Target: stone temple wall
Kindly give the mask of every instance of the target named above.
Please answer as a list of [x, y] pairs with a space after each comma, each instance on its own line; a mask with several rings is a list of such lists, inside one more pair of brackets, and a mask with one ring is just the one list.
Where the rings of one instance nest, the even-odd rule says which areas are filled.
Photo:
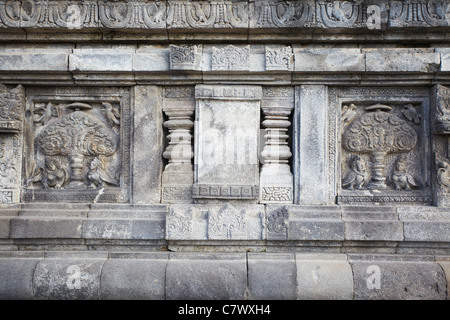
[[72, 1], [0, 0], [0, 299], [450, 299], [450, 253], [450, 1], [218, 0], [214, 1], [154, 0], [124, 1], [78, 0]]

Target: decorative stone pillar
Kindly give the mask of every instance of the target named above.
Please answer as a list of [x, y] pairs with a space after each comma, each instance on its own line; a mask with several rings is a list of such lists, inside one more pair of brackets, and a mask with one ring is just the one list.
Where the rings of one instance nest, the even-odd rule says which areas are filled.
[[24, 115], [25, 105], [25, 95], [24, 88], [20, 85], [12, 89], [10, 89], [3, 85], [0, 85], [0, 204], [16, 203], [20, 202], [20, 196], [22, 161], [22, 136], [21, 136], [23, 125], [22, 123]]
[[192, 118], [194, 111], [193, 87], [169, 87], [165, 89], [163, 110], [168, 119], [163, 125], [168, 129], [168, 145], [162, 156], [168, 161], [162, 176], [162, 199], [164, 203], [192, 203], [192, 198], [193, 170], [192, 159], [194, 156], [192, 148], [192, 136], [191, 131], [194, 125]]
[[318, 85], [305, 85], [296, 88], [295, 105], [296, 103], [294, 123], [294, 172], [296, 189], [295, 192], [295, 203], [305, 205], [323, 205], [328, 204], [327, 182], [327, 150], [326, 127], [328, 114], [327, 110], [328, 106], [328, 90], [326, 86]]
[[434, 196], [435, 196], [434, 202], [438, 206], [450, 206], [450, 88], [442, 85], [435, 85], [432, 96], [432, 110], [431, 115], [433, 128], [432, 133], [434, 134], [433, 145], [435, 161], [436, 180]]
[[261, 125], [265, 128], [265, 144], [261, 154], [262, 166], [260, 174], [260, 203], [292, 203], [293, 199], [293, 176], [289, 164], [289, 159], [292, 155], [288, 142], [289, 135], [287, 130], [291, 124], [289, 117], [294, 107], [294, 91], [293, 87], [266, 87], [263, 91], [262, 109], [264, 116], [264, 120]]

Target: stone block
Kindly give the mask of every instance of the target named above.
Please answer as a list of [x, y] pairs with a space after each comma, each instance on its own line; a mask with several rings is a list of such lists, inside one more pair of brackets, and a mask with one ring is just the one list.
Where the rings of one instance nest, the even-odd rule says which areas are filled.
[[167, 267], [166, 280], [166, 299], [171, 300], [243, 300], [247, 287], [247, 273], [246, 258], [245, 254], [217, 254], [195, 253], [184, 253], [182, 254], [171, 254]]
[[36, 218], [22, 218], [12, 218], [10, 224], [10, 237], [13, 238], [80, 238], [82, 233], [81, 231], [83, 219], [73, 218], [46, 218], [42, 217]]
[[33, 280], [34, 299], [43, 300], [96, 300], [100, 299], [100, 280], [102, 267], [106, 260], [106, 256], [90, 257], [84, 257], [80, 254], [75, 253], [75, 255], [57, 258], [56, 257], [46, 258], [38, 263], [34, 273]]
[[401, 48], [390, 48], [384, 49], [364, 49], [363, 51], [366, 57], [366, 71], [371, 72], [414, 72], [433, 73], [439, 70], [441, 59], [440, 54], [434, 51], [434, 49], [420, 48], [415, 49]]
[[28, 46], [24, 47], [9, 47], [8, 46], [0, 48], [0, 71], [4, 72], [8, 71], [11, 72], [15, 71], [30, 72], [68, 72], [69, 62], [68, 58], [72, 48], [71, 46], [58, 46], [46, 48], [44, 47], [32, 47]]
[[345, 239], [348, 240], [375, 241], [403, 241], [403, 223], [398, 220], [398, 215], [395, 210], [395, 207], [372, 207], [350, 206], [348, 207], [341, 207], [342, 213], [342, 218], [345, 224]]
[[447, 257], [438, 257], [436, 260], [437, 262], [443, 270], [446, 278], [447, 284], [447, 292], [446, 299], [449, 300], [450, 300], [450, 295], [448, 291], [448, 289], [450, 286], [450, 259], [447, 255]]
[[424, 207], [405, 207], [403, 208], [398, 208], [399, 218], [404, 224], [404, 241], [444, 242], [450, 241], [450, 220], [448, 217], [448, 208]]
[[450, 70], [450, 49], [446, 48], [437, 48], [436, 51], [437, 52], [440, 54], [441, 61], [440, 70], [438, 71], [445, 72], [449, 72]]
[[106, 48], [102, 49], [86, 48], [82, 49], [74, 49], [72, 54], [69, 57], [69, 70], [73, 72], [91, 72], [95, 71], [100, 72], [133, 72], [133, 57], [135, 50], [133, 49]]
[[154, 253], [146, 254], [140, 253], [116, 254], [112, 253], [110, 257], [103, 266], [102, 270], [100, 294], [102, 299], [111, 300], [161, 300], [165, 299], [165, 289], [166, 285], [165, 280], [166, 267], [168, 262], [169, 253]]
[[286, 206], [289, 216], [289, 228], [288, 232], [289, 236], [289, 240], [332, 240], [339, 241], [344, 240], [344, 223], [341, 218], [340, 212], [338, 206]]
[[10, 218], [0, 217], [0, 238], [9, 238], [10, 228]]
[[33, 299], [33, 291], [32, 282], [34, 271], [40, 259], [36, 258], [5, 257], [4, 257], [0, 255], [0, 300], [16, 300], [20, 299], [31, 300]]
[[304, 48], [294, 47], [294, 72], [361, 72], [365, 70], [365, 64], [364, 55], [360, 49], [354, 48]]
[[133, 162], [133, 203], [139, 204], [144, 203], [159, 203], [161, 198], [161, 194], [162, 156], [163, 141], [162, 124], [162, 98], [161, 91], [155, 86], [137, 86], [134, 90], [134, 122], [133, 139], [134, 143]]
[[248, 253], [248, 277], [249, 299], [264, 300], [291, 300], [296, 299], [297, 286], [296, 269], [294, 254], [268, 254]]
[[307, 254], [295, 253], [297, 273], [297, 281], [298, 285], [297, 294], [297, 299], [306, 300], [348, 300], [353, 298], [353, 277], [351, 267], [346, 258], [346, 255], [340, 254]]
[[294, 203], [305, 205], [326, 205], [328, 201], [327, 186], [327, 138], [326, 136], [328, 101], [327, 87], [320, 85], [308, 85], [296, 87], [296, 102], [293, 126], [293, 132], [294, 146], [293, 150], [294, 176], [294, 183], [297, 187], [294, 196]]
[[92, 218], [84, 221], [82, 231], [82, 237], [88, 239], [130, 239], [143, 240], [164, 239], [165, 229], [165, 218], [157, 219], [96, 219]]
[[143, 45], [138, 48], [133, 56], [133, 71], [138, 72], [155, 72], [168, 71], [170, 70], [169, 55], [169, 48], [155, 45]]
[[171, 205], [167, 217], [166, 239], [173, 240], [261, 240], [264, 238], [264, 205], [229, 204], [219, 205], [220, 204], [208, 205], [198, 204], [196, 205]]
[[361, 300], [375, 300], [379, 299], [386, 300], [438, 300], [445, 299], [446, 295], [446, 280], [445, 275], [441, 267], [428, 256], [414, 257], [416, 256], [400, 256], [368, 255], [349, 255], [349, 261], [352, 267], [354, 280], [354, 299]]

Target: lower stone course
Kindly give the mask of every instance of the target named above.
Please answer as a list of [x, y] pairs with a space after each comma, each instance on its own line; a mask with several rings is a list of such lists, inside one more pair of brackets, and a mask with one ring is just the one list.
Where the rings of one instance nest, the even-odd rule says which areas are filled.
[[258, 253], [204, 253], [190, 252], [114, 253], [89, 251], [71, 252], [36, 252], [5, 251], [0, 253], [0, 299], [78, 299], [101, 300], [120, 299], [193, 300], [197, 299], [216, 300], [257, 300], [334, 299], [426, 299], [441, 300], [448, 299], [448, 285], [450, 281], [450, 256], [358, 254]]

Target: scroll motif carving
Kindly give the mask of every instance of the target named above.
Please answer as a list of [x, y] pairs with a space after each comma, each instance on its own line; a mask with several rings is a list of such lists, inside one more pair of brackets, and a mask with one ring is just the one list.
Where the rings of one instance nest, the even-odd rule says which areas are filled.
[[212, 70], [224, 71], [239, 70], [249, 70], [249, 52], [250, 54], [249, 46], [239, 47], [233, 45], [229, 45], [222, 48], [213, 47], [212, 62]]
[[266, 1], [255, 1], [254, 7], [252, 13], [251, 27], [256, 28], [279, 27], [301, 27], [306, 26], [314, 11], [314, 3], [306, 1], [288, 1]]
[[208, 238], [213, 239], [233, 239], [246, 238], [246, 233], [247, 229], [245, 217], [245, 211], [241, 211], [236, 209], [228, 204], [218, 210], [208, 210]]
[[200, 68], [201, 56], [201, 46], [193, 45], [170, 45], [170, 70], [196, 70]]
[[292, 48], [289, 46], [266, 46], [265, 50], [266, 56], [266, 70], [284, 70], [288, 71], [292, 70], [293, 66], [293, 57]]
[[392, 1], [390, 4], [390, 26], [395, 27], [418, 26], [448, 26], [448, 16], [449, 2], [447, 1], [436, 0], [428, 1], [419, 1]]
[[289, 212], [285, 207], [273, 213], [267, 215], [266, 219], [267, 231], [267, 236], [269, 240], [281, 239], [286, 240], [288, 239], [289, 225]]
[[229, 1], [179, 1], [168, 1], [167, 20], [167, 26], [170, 28], [183, 28], [187, 27], [198, 28], [246, 28], [248, 24], [248, 3], [245, 1], [227, 2]]

